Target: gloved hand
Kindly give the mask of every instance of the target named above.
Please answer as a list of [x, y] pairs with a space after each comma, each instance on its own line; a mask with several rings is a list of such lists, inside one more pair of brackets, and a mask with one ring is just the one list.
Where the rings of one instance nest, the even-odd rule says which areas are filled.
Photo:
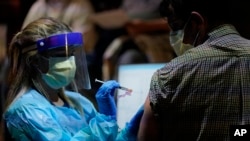
[[126, 127], [129, 133], [135, 135], [137, 135], [139, 128], [141, 119], [143, 115], [144, 110], [144, 106], [142, 105], [137, 112], [132, 118], [130, 121], [131, 122], [126, 123]]
[[114, 98], [114, 93], [116, 88], [120, 87], [119, 83], [117, 81], [113, 80], [108, 80], [110, 81], [107, 81], [103, 84], [102, 85], [98, 90], [96, 95], [95, 95], [97, 102], [99, 110], [99, 112], [108, 116], [111, 116], [116, 119], [116, 106]]
[[116, 141], [136, 141], [137, 139], [137, 135], [139, 128], [140, 122], [144, 111], [144, 107], [142, 105], [139, 110], [137, 112], [132, 118], [130, 121], [131, 122], [126, 123], [125, 128], [122, 129], [119, 133], [116, 138]]

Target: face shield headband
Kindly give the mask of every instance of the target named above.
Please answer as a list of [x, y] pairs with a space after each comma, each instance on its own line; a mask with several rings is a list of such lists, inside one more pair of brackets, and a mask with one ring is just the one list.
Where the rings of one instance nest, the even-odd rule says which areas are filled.
[[71, 32], [73, 33], [60, 34], [54, 35], [47, 38], [41, 39], [36, 42], [36, 45], [39, 53], [43, 52], [47, 50], [54, 49], [62, 47], [65, 47], [66, 49], [70, 46], [78, 46], [78, 47], [83, 45], [82, 35], [81, 33]]
[[36, 47], [38, 51], [38, 53], [43, 54], [41, 53], [48, 52], [49, 54], [49, 58], [57, 57], [58, 52], [60, 52], [60, 56], [61, 58], [63, 53], [63, 57], [68, 58], [74, 56], [75, 60], [76, 70], [75, 74], [74, 79], [70, 84], [69, 86], [71, 86], [70, 88], [79, 90], [80, 89], [91, 89], [89, 78], [89, 74], [88, 72], [85, 54], [83, 48], [83, 38], [81, 33], [76, 32], [72, 32], [70, 33], [66, 33], [53, 35], [43, 39], [36, 41]]

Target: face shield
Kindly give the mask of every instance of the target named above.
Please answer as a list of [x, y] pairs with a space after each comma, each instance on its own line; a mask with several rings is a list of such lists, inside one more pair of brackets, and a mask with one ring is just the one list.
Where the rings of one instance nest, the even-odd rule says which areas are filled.
[[[88, 70], [87, 65], [85, 54], [83, 48], [83, 41], [82, 34], [77, 32], [73, 32], [69, 33], [66, 33], [54, 35], [48, 37], [43, 39], [41, 39], [36, 42], [36, 46], [38, 50], [39, 55], [40, 54], [49, 60], [49, 70], [47, 74], [43, 76], [48, 82], [56, 88], [60, 86], [57, 82], [63, 82], [68, 85], [64, 86], [65, 87], [70, 87], [78, 90], [81, 89], [91, 89]], [[66, 77], [72, 77], [72, 79], [70, 79], [70, 83], [66, 83], [63, 81], [67, 81]], [[64, 76], [63, 72], [64, 73], [68, 74]], [[70, 70], [72, 71], [67, 71]]]

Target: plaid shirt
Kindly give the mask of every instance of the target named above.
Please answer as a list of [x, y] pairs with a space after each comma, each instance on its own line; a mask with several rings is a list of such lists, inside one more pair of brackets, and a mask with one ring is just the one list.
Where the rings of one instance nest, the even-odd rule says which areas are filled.
[[151, 103], [152, 109], [161, 123], [162, 139], [179, 140], [229, 140], [229, 133], [230, 125], [250, 124], [250, 41], [241, 37], [232, 25], [223, 25], [208, 33], [209, 37], [206, 42], [194, 48], [189, 50], [184, 54], [174, 59], [164, 67], [156, 71], [152, 77], [149, 95]]

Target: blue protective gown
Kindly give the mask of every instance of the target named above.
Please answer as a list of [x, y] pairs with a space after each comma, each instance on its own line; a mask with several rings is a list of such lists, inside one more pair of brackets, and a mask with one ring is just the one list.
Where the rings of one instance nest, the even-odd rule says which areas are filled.
[[97, 112], [93, 105], [88, 99], [77, 93], [73, 92], [66, 91], [66, 95], [76, 100], [80, 103], [83, 108], [84, 113], [83, 115], [79, 114], [76, 110], [67, 106], [56, 106], [52, 104], [34, 89], [30, 89], [24, 94], [15, 101], [12, 104], [6, 112], [5, 111], [4, 117], [7, 127], [13, 138], [20, 141], [36, 140], [37, 141], [114, 141], [117, 135], [118, 126], [115, 120], [108, 116], [106, 116]]

